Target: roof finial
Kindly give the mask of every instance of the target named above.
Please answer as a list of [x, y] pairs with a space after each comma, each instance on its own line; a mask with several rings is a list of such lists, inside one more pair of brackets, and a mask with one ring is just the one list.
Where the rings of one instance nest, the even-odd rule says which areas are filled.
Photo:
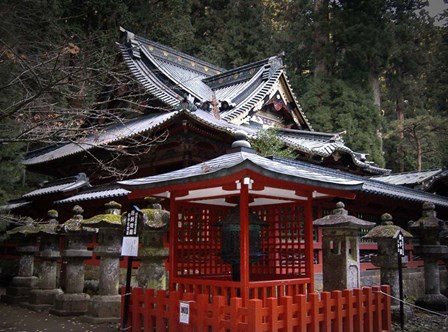
[[240, 130], [237, 130], [234, 134], [235, 140], [232, 144], [232, 149], [235, 148], [251, 148], [251, 145], [247, 139], [247, 135], [244, 131]]

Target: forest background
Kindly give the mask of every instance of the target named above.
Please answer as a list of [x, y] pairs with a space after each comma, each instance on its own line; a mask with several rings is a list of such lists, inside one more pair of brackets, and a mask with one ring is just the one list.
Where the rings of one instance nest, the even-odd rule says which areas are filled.
[[[15, 197], [42, 179], [26, 173], [20, 163], [24, 153], [42, 145], [69, 142], [79, 138], [80, 128], [86, 128], [85, 118], [105, 116], [106, 109], [97, 105], [101, 101], [98, 97], [112, 82], [129, 82], [129, 77], [117, 63], [120, 26], [140, 35], [229, 69], [285, 52], [284, 60], [289, 78], [301, 107], [315, 130], [329, 132], [344, 132], [345, 143], [354, 150], [368, 154], [370, 159], [379, 165], [400, 172], [448, 167], [448, 8], [435, 17], [428, 14], [428, 1], [412, 0], [130, 0], [24, 0], [12, 1], [0, 0], [0, 190], [0, 203]], [[134, 96], [127, 95], [130, 107], [138, 108], [138, 88]]]

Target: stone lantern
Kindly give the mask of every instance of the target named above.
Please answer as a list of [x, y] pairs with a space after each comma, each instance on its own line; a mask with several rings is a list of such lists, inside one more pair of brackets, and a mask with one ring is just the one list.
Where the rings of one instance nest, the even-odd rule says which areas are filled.
[[349, 215], [342, 202], [338, 202], [335, 209], [332, 214], [313, 221], [313, 225], [322, 227], [323, 237], [323, 290], [327, 291], [358, 288], [360, 287], [360, 270], [359, 255], [360, 229], [372, 228], [376, 224]]
[[61, 289], [57, 285], [57, 265], [60, 258], [59, 236], [55, 229], [58, 227], [58, 222], [56, 219], [59, 213], [55, 210], [49, 210], [48, 215], [49, 219], [44, 223], [39, 225], [39, 230], [38, 235], [40, 239], [40, 250], [38, 255], [41, 259], [38, 276], [39, 275], [38, 288], [32, 290], [30, 295], [29, 302], [26, 306], [30, 309], [37, 311], [46, 310], [53, 306], [54, 302], [56, 296], [63, 293]]
[[420, 238], [420, 245], [416, 251], [423, 257], [424, 263], [425, 291], [425, 295], [416, 300], [416, 305], [430, 310], [441, 311], [448, 311], [448, 298], [440, 293], [440, 274], [438, 264], [438, 260], [444, 258], [448, 253], [448, 246], [440, 244], [440, 233], [444, 226], [444, 221], [436, 217], [435, 207], [433, 203], [424, 202], [422, 217], [416, 221], [409, 221], [409, 228], [413, 234]]
[[57, 295], [55, 299], [55, 307], [49, 312], [60, 316], [77, 315], [81, 315], [86, 313], [88, 304], [90, 299], [89, 295], [83, 292], [84, 288], [84, 260], [92, 257], [92, 252], [87, 249], [88, 243], [92, 241], [97, 229], [86, 227], [81, 224], [83, 209], [77, 205], [73, 208], [73, 217], [58, 227], [58, 233], [64, 236], [65, 250], [61, 253], [66, 262], [64, 278], [65, 278], [65, 293]]
[[400, 231], [404, 238], [410, 238], [414, 237], [408, 232], [399, 226], [393, 224], [393, 219], [391, 215], [386, 213], [381, 216], [382, 223], [374, 228], [363, 237], [366, 239], [370, 239], [377, 242], [378, 248], [377, 255], [372, 258], [372, 262], [375, 266], [380, 267], [380, 283], [390, 285], [391, 296], [392, 296], [391, 302], [394, 310], [398, 312], [399, 284], [398, 257], [397, 241]]
[[157, 198], [147, 197], [145, 200], [149, 206], [141, 211], [144, 215], [144, 223], [140, 238], [141, 246], [138, 257], [141, 263], [137, 273], [137, 279], [139, 287], [158, 289], [167, 289], [167, 273], [164, 262], [169, 256], [169, 249], [164, 246], [164, 239], [169, 227], [170, 215], [168, 211], [162, 209], [160, 202]]
[[13, 277], [11, 285], [6, 288], [6, 294], [1, 297], [2, 301], [11, 304], [17, 304], [23, 302], [27, 302], [32, 289], [36, 287], [38, 283], [38, 278], [33, 275], [34, 269], [34, 255], [38, 252], [37, 235], [39, 229], [32, 219], [27, 219], [25, 225], [17, 227], [7, 232], [10, 235], [17, 240], [16, 252], [20, 255], [18, 275]]
[[106, 210], [104, 214], [97, 215], [89, 219], [85, 219], [81, 221], [81, 226], [98, 228], [98, 242], [94, 250], [95, 254], [100, 257], [99, 280], [99, 294], [92, 296], [85, 318], [86, 320], [94, 323], [107, 322], [118, 322], [120, 318], [121, 298], [119, 294], [119, 283], [120, 271], [119, 264], [121, 253], [121, 248], [123, 233], [123, 228], [121, 212], [121, 204], [112, 201], [105, 204]]
[[[236, 205], [230, 212], [218, 225], [221, 229], [222, 247], [221, 257], [224, 262], [231, 264], [232, 268], [232, 281], [240, 281], [240, 219], [240, 205]], [[258, 262], [263, 255], [260, 248], [261, 246], [261, 235], [262, 227], [266, 227], [266, 223], [260, 219], [255, 213], [249, 213], [248, 219], [249, 241], [249, 265]]]

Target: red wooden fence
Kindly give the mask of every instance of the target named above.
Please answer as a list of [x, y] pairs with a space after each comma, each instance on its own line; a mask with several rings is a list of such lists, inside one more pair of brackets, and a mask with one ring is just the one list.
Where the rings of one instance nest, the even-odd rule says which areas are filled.
[[[278, 298], [254, 299], [248, 301], [248, 305], [244, 307], [241, 298], [231, 298], [229, 305], [223, 296], [215, 296], [211, 297], [205, 294], [199, 294], [159, 291], [149, 289], [133, 288], [132, 293], [129, 323], [129, 331], [198, 331], [242, 331], [246, 332], [305, 331], [339, 331], [348, 332], [355, 331], [378, 332], [391, 330], [390, 299], [385, 293], [389, 293], [389, 286], [377, 287], [289, 296], [283, 296]], [[189, 324], [179, 323], [179, 309], [181, 300], [190, 303]]]

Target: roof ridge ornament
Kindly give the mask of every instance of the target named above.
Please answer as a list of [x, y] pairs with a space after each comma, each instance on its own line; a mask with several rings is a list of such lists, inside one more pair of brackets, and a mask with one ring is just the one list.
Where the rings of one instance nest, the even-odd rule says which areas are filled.
[[237, 130], [234, 134], [235, 141], [231, 144], [232, 149], [239, 148], [251, 148], [251, 144], [249, 142], [247, 138], [247, 134], [243, 131], [241, 130]]
[[285, 54], [285, 52], [281, 52], [281, 53], [275, 56], [270, 57], [268, 61], [269, 69], [269, 77], [272, 77], [276, 71], [283, 67], [284, 66], [283, 61], [283, 59], [282, 59]]

